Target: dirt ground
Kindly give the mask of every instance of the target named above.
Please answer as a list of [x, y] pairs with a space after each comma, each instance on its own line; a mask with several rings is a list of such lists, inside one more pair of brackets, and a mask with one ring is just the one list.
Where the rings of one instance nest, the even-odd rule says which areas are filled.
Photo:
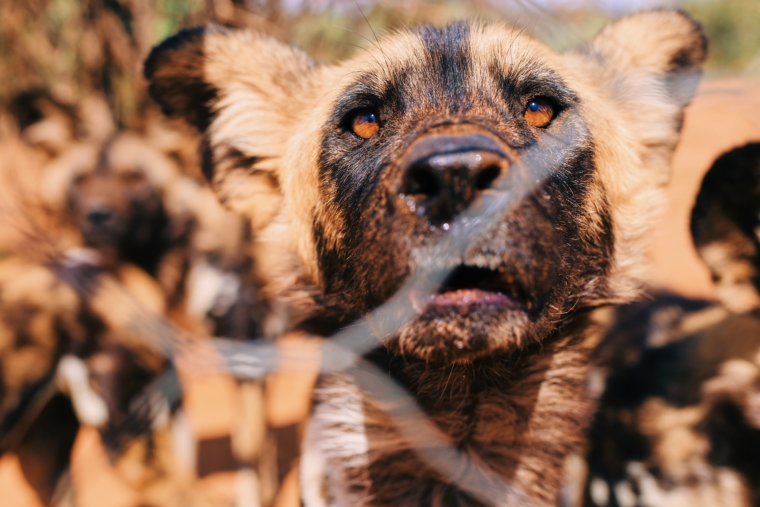
[[[752, 140], [760, 140], [760, 79], [732, 78], [710, 80], [703, 83], [698, 96], [687, 112], [682, 141], [673, 160], [674, 171], [669, 190], [670, 206], [656, 233], [652, 255], [654, 260], [653, 285], [692, 297], [713, 298], [713, 291], [708, 274], [697, 258], [691, 243], [688, 228], [689, 214], [702, 177], [716, 157], [722, 152]], [[97, 431], [91, 428], [83, 428], [76, 442], [72, 466], [72, 477], [79, 507], [136, 507], [136, 497], [126, 484], [111, 468], [100, 444]], [[214, 377], [187, 386], [186, 404], [192, 429], [198, 439], [212, 439], [228, 434], [235, 420], [235, 383], [230, 379]], [[24, 479], [15, 456], [7, 455], [0, 459], [0, 488], [3, 507], [42, 507], [35, 495]], [[232, 500], [235, 489], [233, 473], [213, 473], [202, 480], [202, 486], [208, 494]], [[287, 504], [298, 504], [294, 497]]]

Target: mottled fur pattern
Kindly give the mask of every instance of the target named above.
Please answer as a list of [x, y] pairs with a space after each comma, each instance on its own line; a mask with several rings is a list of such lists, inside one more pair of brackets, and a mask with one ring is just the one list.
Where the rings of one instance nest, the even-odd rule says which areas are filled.
[[[0, 263], [0, 453], [17, 452], [24, 473], [45, 505], [50, 504], [69, 464], [70, 453], [80, 424], [95, 424], [112, 459], [122, 463], [129, 449], [142, 445], [149, 451], [129, 466], [148, 469], [163, 482], [169, 474], [155, 458], [162, 428], [157, 427], [163, 394], [141, 407], [136, 403], [142, 390], [167, 370], [168, 363], [161, 352], [123, 328], [126, 312], [137, 305], [143, 317], [164, 318], [173, 294], [180, 291], [188, 254], [191, 210], [182, 209], [180, 174], [171, 159], [134, 133], [123, 133], [104, 140], [79, 140], [74, 114], [35, 94], [14, 104], [22, 138], [32, 149], [45, 152], [33, 195], [10, 195], [23, 206], [26, 198], [57, 218], [52, 224], [40, 220], [41, 233], [32, 230], [21, 251]], [[105, 279], [127, 295], [128, 305], [110, 302], [100, 290]]]
[[[140, 128], [118, 132], [106, 131], [99, 136], [85, 135], [77, 111], [66, 108], [38, 91], [18, 96], [13, 108], [20, 129], [18, 142], [36, 152], [42, 161], [34, 175], [34, 187], [19, 189], [21, 195], [9, 195], [11, 205], [15, 199], [26, 214], [37, 220], [59, 249], [86, 248], [90, 251], [74, 253], [80, 257], [99, 257], [97, 263], [115, 265], [127, 263], [138, 267], [158, 281], [166, 295], [169, 311], [183, 326], [199, 332], [219, 333], [237, 337], [257, 335], [257, 298], [250, 270], [250, 228], [245, 220], [222, 207], [210, 191], [199, 183], [200, 173], [198, 157], [185, 153], [198, 143], [184, 129], [168, 126], [163, 118], [147, 113]], [[53, 219], [43, 220], [33, 215], [30, 203], [38, 204]], [[14, 251], [27, 245], [6, 244], [5, 248]], [[9, 179], [17, 168], [8, 167]], [[242, 316], [244, 307], [253, 317]]]
[[[195, 438], [178, 408], [182, 393], [166, 355], [173, 354], [166, 335], [175, 336], [168, 322], [200, 337], [211, 335], [242, 339], [260, 336], [260, 303], [251, 269], [249, 222], [221, 206], [211, 190], [202, 186], [198, 159], [183, 153], [192, 142], [178, 129], [168, 129], [164, 118], [147, 114], [139, 129], [85, 136], [75, 111], [62, 107], [43, 93], [28, 93], [14, 102], [20, 145], [39, 156], [24, 164], [6, 164], [2, 175], [12, 182], [19, 167], [38, 169], [31, 175], [24, 173], [23, 192], [8, 191], [8, 201], [30, 220], [18, 220], [23, 230], [0, 246], [16, 255], [0, 264], [0, 299], [4, 311], [0, 325], [0, 371], [4, 372], [0, 384], [2, 450], [17, 452], [25, 475], [46, 506], [71, 490], [65, 476], [73, 443], [80, 425], [96, 426], [114, 467], [145, 505], [175, 506], [206, 505], [209, 500], [193, 486], [197, 480]], [[255, 441], [229, 464], [232, 468], [256, 461], [260, 442]], [[265, 417], [258, 411], [253, 420]], [[247, 415], [241, 426], [253, 418]]]
[[[504, 502], [531, 502], [537, 505], [554, 505], [562, 485], [565, 459], [584, 449], [584, 436], [575, 429], [585, 427], [594, 407], [587, 402], [591, 395], [587, 386], [588, 357], [597, 341], [597, 335], [584, 327], [536, 350], [527, 349], [522, 356], [500, 355], [471, 363], [444, 365], [428, 365], [422, 362], [384, 356], [375, 358], [403, 384], [435, 424], [449, 437], [451, 444], [486, 463], [489, 468], [520, 491], [519, 495], [503, 497]], [[339, 505], [485, 505], [461, 486], [477, 482], [479, 471], [461, 468], [457, 485], [417, 456], [416, 442], [407, 440], [397, 429], [400, 420], [388, 416], [383, 397], [373, 399], [371, 386], [361, 384], [362, 372], [352, 370], [351, 375], [331, 377], [323, 381], [317, 392], [312, 431], [316, 433], [310, 441], [325, 461], [326, 485], [333, 503]]]
[[754, 142], [721, 155], [705, 176], [691, 216], [692, 237], [698, 252], [712, 273], [722, 307], [669, 295], [656, 295], [653, 300], [618, 308], [615, 326], [611, 328], [597, 354], [597, 360], [610, 374], [599, 412], [591, 433], [587, 503], [598, 506], [659, 505], [677, 506], [760, 505], [760, 474], [755, 460], [760, 450], [760, 420], [758, 416], [758, 387], [760, 383], [760, 336], [758, 271], [760, 264], [757, 235], [760, 179], [760, 145]]
[[[77, 357], [102, 365], [104, 356], [126, 354], [131, 358], [130, 367], [112, 363], [106, 372], [102, 367], [93, 369], [94, 375], [88, 377], [88, 369], [83, 370], [84, 379], [104, 401], [108, 412], [105, 420], [98, 421], [106, 446], [114, 458], [121, 456], [128, 439], [150, 437], [151, 413], [132, 413], [130, 404], [138, 390], [145, 387], [165, 369], [166, 363], [162, 356], [134, 338], [126, 337], [109, 324], [115, 312], [109, 305], [105, 315], [98, 306], [96, 290], [100, 277], [115, 277], [141, 303], [148, 314], [161, 314], [164, 302], [159, 286], [140, 270], [123, 269], [116, 273], [103, 272], [101, 268], [35, 264], [12, 257], [0, 263], [0, 290], [3, 312], [0, 322], [1, 393], [2, 407], [0, 434], [2, 438], [0, 452], [15, 452], [29, 461], [28, 465], [22, 459], [22, 468], [45, 505], [49, 503], [61, 476], [67, 468], [71, 450], [83, 413], [77, 413], [69, 400], [79, 395], [57, 370], [64, 357]], [[126, 373], [130, 373], [130, 382], [112, 383], [108, 379]], [[92, 423], [85, 414], [83, 423]], [[84, 279], [84, 284], [72, 283]], [[47, 421], [57, 421], [52, 427]], [[132, 376], [138, 370], [142, 375]]]
[[[647, 232], [659, 208], [671, 154], [678, 140], [683, 110], [694, 93], [707, 46], [700, 28], [680, 11], [650, 11], [612, 23], [581, 50], [558, 55], [518, 31], [503, 26], [460, 23], [443, 28], [424, 27], [393, 33], [347, 62], [331, 67], [317, 64], [304, 53], [256, 33], [209, 27], [183, 31], [154, 49], [145, 66], [150, 92], [167, 114], [183, 117], [203, 132], [204, 172], [222, 202], [250, 218], [254, 231], [256, 270], [277, 317], [268, 320], [268, 332], [289, 330], [308, 318], [308, 327], [328, 334], [386, 303], [408, 278], [449, 270], [466, 291], [479, 275], [501, 277], [510, 305], [428, 306], [393, 333], [366, 359], [404, 386], [454, 447], [511, 487], [498, 504], [557, 505], [565, 459], [583, 451], [584, 432], [595, 406], [587, 390], [588, 359], [597, 340], [598, 307], [636, 296], [644, 275]], [[307, 505], [482, 505], [483, 493], [467, 474], [459, 482], [441, 474], [435, 463], [417, 458], [413, 443], [403, 436], [361, 379], [361, 370], [321, 380], [304, 464], [322, 464], [328, 483], [304, 484]], [[501, 158], [496, 180], [477, 180], [475, 189], [452, 187], [451, 214], [434, 214], [411, 181], [411, 157], [435, 138], [476, 139]], [[506, 207], [460, 249], [443, 249], [438, 246], [459, 231], [458, 213], [478, 206], [507, 188]], [[539, 98], [552, 106], [552, 121], [537, 129], [524, 118], [529, 102]], [[377, 119], [378, 130], [368, 138], [352, 132], [353, 121], [367, 110]], [[437, 200], [439, 186], [425, 187]], [[304, 467], [304, 477], [320, 475]], [[462, 473], [481, 474], [478, 466]]]
[[726, 307], [738, 313], [760, 310], [760, 202], [760, 143], [750, 143], [721, 155], [714, 163], [706, 175], [692, 213], [691, 228], [693, 240], [699, 254], [712, 272], [719, 298]]
[[587, 504], [597, 506], [661, 505], [666, 506], [723, 506], [760, 505], [760, 476], [755, 462], [760, 443], [760, 429], [757, 410], [760, 342], [760, 321], [750, 316], [732, 316], [726, 310], [706, 302], [659, 294], [648, 301], [617, 309], [616, 321], [599, 350], [599, 362], [609, 373], [600, 409], [591, 431]]

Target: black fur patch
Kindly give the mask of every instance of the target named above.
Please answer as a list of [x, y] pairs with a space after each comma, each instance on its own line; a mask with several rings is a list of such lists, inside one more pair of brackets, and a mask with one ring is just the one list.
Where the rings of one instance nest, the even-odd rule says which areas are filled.
[[215, 168], [213, 153], [208, 136], [204, 136], [199, 146], [201, 170], [204, 176], [208, 182], [212, 182]]
[[443, 30], [428, 26], [419, 27], [416, 32], [427, 51], [426, 66], [431, 70], [431, 77], [437, 75], [437, 79], [431, 80], [437, 84], [427, 90], [430, 95], [429, 99], [443, 105], [444, 100], [452, 112], [457, 112], [460, 108], [467, 108], [468, 102], [461, 99], [468, 91], [468, 86], [471, 58], [469, 43], [470, 25], [463, 23], [451, 24]]
[[44, 505], [53, 503], [55, 491], [64, 472], [69, 468], [71, 453], [79, 427], [79, 423], [70, 401], [65, 395], [59, 393], [53, 396], [45, 405], [41, 412], [28, 429], [16, 451], [21, 469], [29, 484], [35, 491]]
[[217, 96], [217, 90], [205, 80], [203, 71], [205, 60], [203, 44], [205, 35], [210, 28], [202, 27], [184, 29], [176, 35], [166, 40], [152, 50], [145, 63], [144, 75], [150, 83], [148, 90], [150, 95], [161, 107], [166, 115], [182, 117], [201, 131], [205, 131], [212, 119], [210, 104]]
[[678, 72], [699, 67], [704, 60], [708, 50], [708, 41], [703, 29], [699, 23], [688, 13], [681, 9], [674, 9], [673, 12], [677, 13], [687, 20], [691, 24], [696, 36], [692, 44], [681, 49], [672, 56], [667, 70], [670, 72]]
[[760, 143], [750, 143], [742, 147], [729, 151], [718, 158], [705, 176], [691, 216], [691, 232], [697, 246], [716, 240], [729, 231], [713, 226], [718, 210], [723, 214], [749, 238], [755, 238], [755, 230], [760, 219], [758, 212], [760, 208]]
[[51, 106], [58, 109], [67, 116], [72, 119], [76, 118], [75, 110], [72, 107], [64, 105], [54, 100], [47, 91], [32, 89], [20, 93], [13, 98], [8, 106], [8, 110], [16, 119], [21, 130], [22, 130], [44, 119], [46, 113], [44, 110], [45, 106]]

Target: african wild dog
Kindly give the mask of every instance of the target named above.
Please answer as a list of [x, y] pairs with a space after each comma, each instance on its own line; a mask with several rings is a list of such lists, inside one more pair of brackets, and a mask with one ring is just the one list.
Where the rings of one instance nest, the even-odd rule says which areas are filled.
[[[196, 478], [193, 441], [187, 433], [182, 451], [176, 454], [176, 428], [182, 426], [184, 418], [168, 418], [167, 408], [176, 409], [182, 392], [164, 355], [167, 345], [148, 333], [134, 333], [130, 327], [144, 321], [166, 325], [167, 321], [199, 336], [220, 335], [236, 339], [258, 336], [258, 300], [250, 271], [250, 230], [247, 220], [221, 206], [211, 190], [199, 184], [200, 171], [192, 166], [194, 158], [183, 153], [187, 138], [175, 131], [167, 133], [164, 119], [147, 116], [138, 130], [105, 133], [99, 137], [87, 136], [75, 109], [66, 109], [46, 95], [35, 92], [22, 95], [14, 106], [22, 145], [38, 155], [39, 166], [25, 192], [12, 196], [43, 231], [54, 248], [42, 248], [34, 241], [0, 244], [15, 256], [0, 262], [0, 412], [0, 452], [13, 451], [22, 458], [22, 469], [47, 505], [55, 490], [65, 493], [65, 471], [79, 424], [97, 426], [114, 465], [147, 505], [196, 505], [207, 501], [190, 486]], [[250, 462], [259, 450], [250, 445], [237, 460]], [[16, 176], [17, 167], [9, 167], [2, 177]], [[24, 177], [36, 166], [24, 164]], [[241, 455], [240, 444], [232, 449]]]
[[760, 267], [757, 231], [760, 222], [760, 144], [753, 143], [719, 156], [705, 177], [692, 212], [691, 231], [697, 250], [715, 279], [720, 306], [670, 295], [657, 295], [652, 299], [617, 308], [616, 320], [599, 349], [597, 360], [610, 374], [591, 433], [587, 502], [591, 505], [743, 506], [760, 505], [760, 467], [756, 464], [760, 446], [760, 300], [760, 285], [756, 276]]
[[[41, 91], [21, 93], [12, 104], [22, 139], [43, 161], [34, 173], [34, 188], [20, 188], [27, 209], [39, 202], [43, 210], [57, 219], [44, 224], [47, 233], [61, 249], [84, 247], [87, 251], [71, 251], [72, 255], [112, 268], [122, 265], [136, 266], [160, 283], [172, 311], [190, 328], [213, 329], [205, 320], [222, 321], [222, 327], [230, 328], [225, 311], [233, 304], [216, 301], [215, 277], [229, 281], [243, 292], [250, 261], [247, 250], [248, 226], [243, 219], [221, 207], [211, 192], [196, 180], [201, 176], [196, 157], [187, 156], [188, 145], [195, 146], [192, 138], [179, 129], [170, 130], [165, 121], [147, 114], [136, 129], [90, 135], [78, 109], [63, 106]], [[192, 276], [193, 268], [200, 265], [203, 276]], [[1, 245], [12, 252], [18, 245]], [[235, 299], [231, 294], [220, 299]]]
[[[683, 110], [694, 93], [707, 42], [695, 22], [680, 11], [660, 10], [630, 16], [608, 26], [585, 47], [560, 55], [506, 26], [459, 23], [441, 29], [427, 26], [390, 35], [349, 61], [333, 67], [318, 64], [302, 52], [255, 33], [212, 27], [185, 30], [154, 49], [144, 67], [151, 94], [168, 114], [183, 117], [203, 132], [204, 171], [222, 202], [250, 217], [255, 231], [255, 259], [264, 294], [287, 308], [280, 332], [303, 325], [329, 334], [391, 301], [416, 314], [386, 336], [379, 320], [376, 348], [365, 358], [407, 389], [452, 448], [431, 449], [427, 433], [414, 442], [402, 432], [417, 427], [392, 416], [394, 404], [376, 393], [361, 367], [320, 379], [302, 470], [307, 505], [557, 505], [566, 459], [584, 452], [584, 435], [595, 406], [586, 382], [591, 352], [599, 340], [594, 323], [608, 303], [629, 300], [637, 293], [644, 273], [647, 231], [660, 206], [671, 155], [678, 140]], [[432, 296], [414, 289], [428, 280], [442, 282]], [[430, 456], [434, 450], [458, 454], [463, 463]], [[401, 288], [404, 300], [392, 299]]]
[[760, 143], [756, 142], [731, 150], [718, 158], [706, 175], [692, 213], [691, 226], [693, 240], [699, 254], [712, 272], [719, 299], [729, 309], [737, 313], [756, 312], [760, 310]]
[[161, 284], [168, 301], [175, 297], [187, 261], [191, 226], [191, 213], [171, 213], [169, 208], [173, 183], [181, 176], [167, 158], [134, 134], [122, 133], [103, 143], [81, 143], [57, 159], [49, 169], [49, 185], [63, 185], [69, 216], [75, 229], [80, 232], [83, 245], [99, 258], [97, 262], [107, 266], [128, 264], [138, 267]]
[[597, 507], [637, 505], [655, 506], [732, 507], [759, 505], [760, 481], [756, 459], [760, 446], [760, 428], [757, 405], [760, 370], [757, 364], [760, 347], [760, 320], [746, 315], [731, 315], [723, 309], [708, 302], [655, 293], [650, 300], [620, 307], [616, 311], [616, 323], [607, 334], [600, 350], [605, 351], [599, 361], [608, 372], [605, 391], [600, 402], [600, 409], [592, 426], [588, 462], [589, 474], [586, 503]]
[[[165, 498], [171, 487], [183, 494], [184, 485], [166, 457], [171, 446], [165, 412], [169, 407], [161, 391], [142, 392], [161, 376], [166, 377], [169, 363], [159, 350], [124, 328], [124, 300], [114, 302], [102, 291], [101, 283], [115, 283], [127, 298], [127, 307], [138, 308], [142, 317], [163, 319], [181, 277], [164, 268], [175, 250], [184, 255], [189, 246], [188, 219], [181, 213], [172, 221], [171, 184], [181, 178], [170, 159], [134, 134], [120, 134], [107, 141], [78, 139], [75, 119], [47, 99], [36, 98], [17, 108], [22, 138], [34, 149], [45, 151], [34, 196], [16, 196], [21, 203], [41, 201], [44, 210], [59, 219], [49, 224], [38, 215], [33, 216], [45, 229], [43, 239], [32, 235], [27, 245], [2, 245], [15, 253], [0, 261], [0, 453], [16, 452], [24, 473], [45, 506], [67, 491], [65, 476], [74, 439], [81, 424], [97, 426], [109, 455], [141, 486], [160, 484]], [[151, 494], [146, 487], [138, 492], [147, 503]], [[162, 288], [157, 278], [170, 281]], [[53, 248], [37, 244], [49, 240]], [[167, 271], [173, 276], [160, 276]]]

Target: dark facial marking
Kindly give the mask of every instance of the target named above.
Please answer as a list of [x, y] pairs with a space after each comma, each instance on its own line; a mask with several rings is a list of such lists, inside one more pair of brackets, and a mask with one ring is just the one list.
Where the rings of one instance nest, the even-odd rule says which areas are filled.
[[[328, 298], [336, 298], [345, 311], [359, 315], [385, 302], [413, 272], [420, 274], [457, 268], [459, 273], [487, 272], [486, 281], [465, 280], [432, 296], [432, 310], [415, 309], [423, 314], [401, 336], [403, 350], [447, 348], [459, 335], [462, 348], [476, 354], [495, 346], [494, 335], [504, 336], [496, 346], [508, 348], [513, 318], [521, 321], [523, 337], [543, 337], [584, 298], [603, 296], [613, 241], [612, 223], [604, 202], [588, 209], [589, 188], [596, 184], [593, 141], [576, 105], [579, 99], [555, 71], [542, 62], [526, 59], [507, 69], [496, 61], [488, 68], [491, 82], [474, 82], [469, 75], [472, 57], [467, 26], [454, 25], [445, 29], [423, 28], [416, 31], [426, 51], [412, 66], [365, 72], [343, 91], [324, 130], [319, 162], [322, 207], [313, 224], [320, 269]], [[515, 193], [515, 202], [462, 252], [424, 254], [446, 234], [447, 227], [480, 192], [490, 192], [498, 175], [505, 176], [498, 188]], [[366, 140], [352, 132], [353, 121], [361, 111], [376, 111], [382, 127]], [[426, 171], [413, 171], [405, 162], [416, 145], [432, 146], [432, 152], [414, 159]], [[498, 149], [483, 147], [474, 150], [464, 141], [489, 138]], [[334, 227], [324, 226], [338, 217], [341, 221], [340, 238], [336, 240]], [[584, 229], [590, 223], [601, 225], [593, 232]], [[486, 161], [491, 154], [505, 164]], [[441, 204], [440, 213], [425, 205]], [[409, 199], [420, 201], [412, 210]]]
[[470, 29], [469, 25], [463, 23], [450, 25], [444, 29], [439, 29], [429, 26], [423, 26], [417, 29], [417, 34], [425, 47], [427, 54], [426, 64], [432, 75], [437, 75], [436, 86], [430, 88], [431, 98], [442, 106], [446, 103], [452, 112], [458, 112], [462, 106], [466, 107], [467, 101], [461, 100], [468, 92], [468, 82], [471, 60], [471, 56], [469, 47]]
[[201, 171], [208, 182], [213, 182], [214, 166], [213, 153], [208, 136], [204, 136], [200, 143], [199, 149], [200, 153], [200, 157]]

